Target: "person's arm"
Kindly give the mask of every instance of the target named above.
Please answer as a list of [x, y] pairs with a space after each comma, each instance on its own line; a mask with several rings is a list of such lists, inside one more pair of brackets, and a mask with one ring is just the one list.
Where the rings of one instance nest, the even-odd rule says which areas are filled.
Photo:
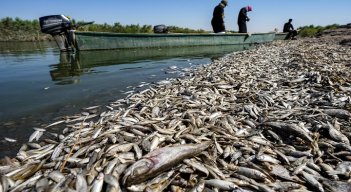
[[249, 21], [250, 19], [247, 15], [247, 10], [245, 8], [243, 11], [243, 15], [246, 17], [244, 17], [246, 21]]
[[291, 31], [292, 30], [294, 30], [294, 28], [292, 24], [290, 24]]
[[225, 32], [224, 16], [225, 18], [224, 13], [224, 8], [221, 9], [222, 21], [222, 26]]
[[221, 8], [221, 13], [223, 21], [225, 16], [224, 15], [224, 8]]

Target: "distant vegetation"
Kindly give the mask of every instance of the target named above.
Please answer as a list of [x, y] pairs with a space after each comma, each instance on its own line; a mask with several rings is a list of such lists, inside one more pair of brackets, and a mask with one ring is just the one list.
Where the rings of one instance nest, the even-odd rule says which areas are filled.
[[315, 26], [313, 25], [300, 27], [298, 28], [299, 30], [299, 36], [304, 37], [314, 37], [316, 36], [325, 30], [330, 29], [335, 29], [339, 27], [339, 25], [335, 24], [322, 27], [324, 26]]
[[[80, 27], [79, 30], [82, 31], [106, 32], [125, 33], [153, 33], [153, 26], [149, 25], [133, 25], [135, 24], [129, 25], [123, 25], [119, 23], [114, 23], [112, 26], [106, 23], [104, 24], [92, 24], [85, 26]], [[175, 26], [167, 26], [168, 31], [174, 33], [205, 33], [206, 31], [199, 29], [201, 30], [196, 30], [187, 28], [183, 28]], [[82, 21], [77, 23], [79, 26], [79, 23], [85, 23]]]
[[[39, 41], [52, 40], [52, 36], [44, 34], [40, 32], [39, 20], [23, 20], [19, 18], [13, 18], [7, 17], [0, 20], [0, 41]], [[127, 25], [123, 25], [117, 22], [112, 25], [106, 23], [104, 24], [92, 24], [80, 27], [78, 30], [83, 31], [107, 32], [126, 33], [153, 33], [153, 26], [149, 25], [141, 25], [137, 24]], [[335, 29], [340, 26], [336, 24], [325, 26], [314, 26], [314, 25], [299, 27], [299, 36], [304, 37], [314, 37], [325, 30], [330, 29]], [[207, 31], [201, 29], [197, 30], [187, 28], [183, 28], [175, 26], [168, 26], [168, 31], [172, 33], [206, 33]], [[76, 22], [73, 18], [72, 23], [80, 25], [79, 24], [85, 22], [83, 21]]]
[[[0, 41], [39, 41], [52, 40], [51, 36], [40, 32], [39, 20], [23, 20], [19, 18], [13, 18], [7, 17], [0, 20]], [[104, 24], [92, 24], [80, 27], [78, 30], [83, 31], [108, 32], [125, 33], [153, 33], [153, 26], [149, 25], [123, 25], [118, 22], [112, 25], [106, 23]], [[187, 28], [183, 28], [174, 26], [168, 26], [168, 31], [174, 33], [204, 33], [207, 31], [201, 30], [196, 30]], [[85, 23], [82, 21], [76, 22], [73, 18], [72, 23], [76, 24]]]
[[15, 18], [15, 19], [8, 17], [7, 17], [0, 20], [0, 41], [34, 41], [49, 40], [51, 36], [41, 34], [40, 30], [39, 21], [37, 20], [23, 20], [19, 18]]
[[[133, 25], [122, 25], [121, 23], [117, 22], [112, 25], [106, 24], [108, 23], [102, 24], [92, 24], [85, 26], [80, 27], [79, 30], [82, 31], [106, 32], [125, 33], [153, 33], [153, 26], [151, 25], [142, 25], [142, 26], [138, 24], [137, 25], [131, 24]], [[167, 26], [168, 31], [172, 33], [204, 33], [207, 31], [200, 29], [201, 30], [196, 30], [187, 28], [183, 28], [175, 26]], [[73, 23], [75, 23], [79, 25], [79, 23], [84, 23], [84, 21], [77, 22], [73, 20]]]

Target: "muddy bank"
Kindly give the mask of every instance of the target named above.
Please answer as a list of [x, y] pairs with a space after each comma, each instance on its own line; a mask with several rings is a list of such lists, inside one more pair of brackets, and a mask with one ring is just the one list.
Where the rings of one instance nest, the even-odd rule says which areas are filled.
[[343, 45], [351, 46], [351, 23], [349, 24], [340, 26], [338, 29], [331, 29], [323, 31], [323, 32], [316, 37], [327, 40], [335, 41]]

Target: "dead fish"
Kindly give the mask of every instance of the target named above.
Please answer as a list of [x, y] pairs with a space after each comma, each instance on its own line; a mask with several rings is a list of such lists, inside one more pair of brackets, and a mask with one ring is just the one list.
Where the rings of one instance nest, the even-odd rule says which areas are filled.
[[[49, 184], [49, 180], [47, 178], [43, 178], [41, 179], [37, 182], [36, 182], [35, 186], [36, 192], [43, 192], [48, 191]], [[0, 190], [1, 192], [1, 188]]]
[[91, 192], [101, 192], [103, 186], [104, 180], [104, 175], [103, 173], [99, 173], [92, 185]]
[[38, 129], [34, 131], [29, 138], [29, 142], [32, 142], [34, 140], [38, 141], [43, 134], [43, 129]]
[[212, 142], [208, 141], [201, 144], [197, 144], [193, 145], [192, 144], [186, 145], [182, 145], [171, 147], [167, 147], [161, 148], [151, 152], [146, 155], [140, 160], [135, 163], [126, 170], [123, 179], [123, 183], [130, 185], [141, 183], [146, 180], [160, 173], [170, 169], [184, 160], [192, 157], [197, 155], [210, 146]]
[[291, 124], [279, 122], [264, 122], [263, 125], [271, 127], [277, 130], [278, 131], [283, 132], [287, 132], [295, 135], [301, 137], [301, 138], [306, 140], [310, 142], [312, 142], [313, 141], [311, 137], [309, 136], [307, 132], [306, 132], [298, 126], [294, 124]]
[[351, 161], [344, 161], [339, 163], [334, 171], [327, 171], [328, 174], [333, 175], [344, 175], [346, 176], [351, 174]]
[[350, 192], [351, 190], [351, 183], [349, 182], [336, 181], [332, 181], [325, 179], [321, 182], [326, 186], [326, 187], [329, 191], [340, 192]]
[[276, 176], [285, 180], [292, 181], [293, 181], [293, 178], [291, 177], [289, 172], [284, 166], [280, 165], [271, 165], [273, 166], [269, 166], [271, 174]]
[[22, 190], [27, 187], [31, 187], [35, 185], [35, 183], [44, 175], [40, 174], [35, 176], [34, 176], [30, 178], [27, 180], [26, 180], [22, 183], [11, 189], [10, 192], [24, 191]]
[[184, 162], [185, 163], [190, 166], [197, 170], [198, 170], [206, 175], [206, 178], [209, 174], [209, 172], [207, 168], [200, 163], [195, 160], [185, 159]]
[[336, 129], [334, 127], [331, 123], [327, 122], [328, 124], [329, 130], [329, 134], [332, 138], [333, 139], [337, 141], [342, 142], [348, 145], [350, 145], [350, 141], [349, 140], [346, 136]]
[[112, 175], [108, 174], [106, 176], [105, 174], [104, 181], [109, 185], [110, 185], [109, 187], [111, 188], [111, 192], [113, 187], [113, 191], [117, 192], [121, 192], [122, 191], [119, 184], [118, 178]]
[[238, 186], [231, 182], [230, 182], [223, 180], [216, 179], [213, 179], [209, 180], [205, 180], [205, 185], [209, 185], [213, 187], [215, 187], [221, 190], [234, 190], [239, 188]]
[[256, 156], [256, 159], [262, 162], [269, 162], [275, 164], [280, 164], [280, 161], [276, 159], [269, 155], [264, 154]]
[[351, 113], [346, 110], [342, 109], [324, 109], [323, 112], [333, 117], [341, 118], [342, 119], [346, 119], [346, 120], [350, 118], [351, 117]]
[[49, 178], [57, 183], [58, 183], [62, 180], [65, 179], [64, 173], [63, 175], [61, 172], [57, 171], [53, 171], [51, 172], [50, 172], [48, 176]]
[[47, 128], [60, 124], [65, 122], [67, 120], [62, 120], [55, 122], [45, 127], [46, 128]]
[[77, 191], [88, 191], [88, 187], [87, 182], [84, 176], [80, 174], [78, 174], [76, 178], [76, 181], [75, 186]]
[[17, 140], [15, 139], [10, 138], [6, 137], [5, 138], [4, 137], [5, 141], [12, 143], [17, 142]]
[[61, 143], [58, 145], [57, 146], [54, 150], [51, 156], [51, 160], [55, 160], [58, 156], [59, 158], [59, 156], [63, 149], [64, 145], [64, 143]]
[[205, 182], [202, 180], [198, 182], [193, 188], [188, 191], [190, 192], [203, 192], [205, 188]]
[[305, 179], [307, 182], [308, 183], [312, 186], [317, 189], [321, 192], [324, 192], [324, 189], [321, 183], [319, 183], [317, 179], [313, 176], [303, 171], [302, 170], [302, 174]]
[[178, 174], [174, 174], [174, 172], [176, 171], [172, 170], [171, 171], [163, 173], [153, 179], [147, 183], [147, 185], [145, 189], [146, 192], [160, 192], [165, 190], [170, 184]]
[[295, 189], [299, 189], [303, 186], [297, 183], [291, 182], [285, 182], [277, 181], [274, 183], [269, 184], [269, 186], [270, 186], [276, 191], [289, 191]]
[[268, 180], [266, 175], [263, 173], [255, 169], [253, 169], [245, 167], [238, 167], [237, 170], [238, 173], [250, 178], [260, 180]]
[[340, 179], [339, 178], [338, 175], [334, 174], [335, 175], [327, 173], [329, 172], [333, 172], [334, 170], [330, 165], [323, 163], [319, 164], [319, 165], [322, 169], [324, 171], [331, 177], [332, 177], [332, 179], [336, 181]]

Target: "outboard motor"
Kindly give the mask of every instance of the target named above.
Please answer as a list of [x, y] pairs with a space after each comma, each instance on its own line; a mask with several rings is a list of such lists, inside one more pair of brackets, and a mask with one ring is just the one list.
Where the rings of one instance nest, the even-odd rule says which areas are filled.
[[167, 29], [166, 25], [156, 25], [155, 27], [154, 25], [153, 32], [156, 33], [168, 33], [168, 27]]
[[75, 43], [74, 32], [72, 24], [70, 20], [66, 16], [62, 15], [49, 15], [51, 16], [47, 16], [41, 17], [39, 18], [41, 30], [41, 32], [52, 35], [55, 40], [61, 51], [72, 51], [74, 47]]

